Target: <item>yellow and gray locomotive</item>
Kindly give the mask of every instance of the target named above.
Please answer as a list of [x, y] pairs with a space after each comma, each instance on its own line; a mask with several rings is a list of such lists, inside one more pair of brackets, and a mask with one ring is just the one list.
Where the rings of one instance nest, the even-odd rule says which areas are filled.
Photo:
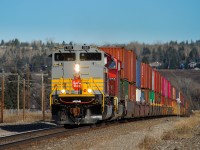
[[85, 45], [67, 45], [62, 48], [58, 48], [57, 50], [52, 53], [52, 82], [50, 98], [50, 102], [52, 110], [52, 118], [59, 124], [92, 124], [102, 120], [110, 119], [114, 119], [122, 117], [124, 110], [124, 106], [119, 104], [118, 99], [120, 93], [118, 87], [119, 82], [120, 62], [115, 59], [111, 56], [100, 50], [96, 47], [89, 46]]

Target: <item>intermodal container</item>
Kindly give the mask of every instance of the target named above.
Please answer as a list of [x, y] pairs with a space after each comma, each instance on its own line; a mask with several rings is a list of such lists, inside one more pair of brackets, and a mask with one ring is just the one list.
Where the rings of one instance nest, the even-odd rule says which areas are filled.
[[169, 82], [166, 78], [165, 83], [165, 97], [168, 97], [168, 86]]
[[124, 78], [128, 79], [129, 82], [134, 83], [136, 82], [136, 55], [133, 51], [127, 50], [126, 49], [124, 53], [125, 53], [124, 68]]
[[145, 102], [146, 101], [145, 98], [145, 91], [143, 90], [141, 90], [141, 102]]
[[173, 87], [171, 83], [169, 84], [171, 84], [171, 88], [170, 93], [170, 95], [171, 93], [170, 98], [173, 99]]
[[155, 92], [154, 91], [150, 91], [149, 93], [149, 97], [150, 103], [155, 103]]
[[161, 99], [161, 104], [164, 105], [165, 105], [165, 98], [162, 94]]
[[137, 88], [141, 88], [141, 61], [139, 60], [137, 60], [136, 65], [136, 86]]
[[162, 83], [161, 81], [162, 91], [161, 92], [162, 96], [165, 96], [165, 78], [163, 77], [161, 77]]
[[152, 90], [155, 91], [156, 91], [155, 88], [155, 83], [154, 85], [155, 81], [155, 70], [152, 70]]
[[150, 83], [149, 74], [149, 65], [147, 64], [145, 64], [146, 70], [147, 83], [146, 88], [150, 89], [149, 88], [149, 83], [150, 85], [149, 81]]
[[110, 47], [99, 47], [101, 50], [111, 55], [116, 58], [122, 62], [122, 64], [121, 69], [122, 67], [121, 74], [121, 78], [124, 78], [124, 70], [125, 64], [124, 66], [125, 59], [128, 59], [124, 57], [127, 57], [125, 56], [126, 50], [125, 48]]
[[176, 100], [180, 100], [180, 94], [179, 90], [176, 89]]
[[136, 86], [133, 84], [129, 84], [129, 99], [132, 101], [136, 101]]
[[149, 90], [147, 89], [142, 89], [141, 92], [141, 96], [142, 102], [150, 103], [149, 102]]
[[125, 99], [129, 99], [129, 82], [127, 80], [123, 80], [122, 89], [123, 87], [123, 93], [125, 97]]
[[172, 99], [175, 100], [176, 100], [176, 90], [174, 86], [172, 89]]
[[161, 81], [162, 77], [160, 73], [158, 73], [158, 93], [162, 94], [161, 93], [162, 87], [162, 79]]
[[141, 89], [136, 88], [136, 101], [138, 102], [142, 102], [141, 95]]
[[184, 96], [181, 92], [180, 95], [180, 100], [181, 102], [185, 107], [184, 103], [185, 105]]
[[168, 98], [171, 98], [171, 84], [168, 80]]
[[162, 103], [161, 102], [161, 94], [156, 92], [155, 95], [155, 102], [158, 104]]
[[160, 73], [156, 71], [155, 74], [155, 88], [156, 90], [155, 91], [161, 94], [162, 94], [162, 77]]
[[147, 88], [146, 84], [147, 86], [147, 77], [146, 64], [145, 63], [141, 63], [141, 88]]
[[152, 70], [151, 66], [147, 65], [149, 66], [149, 89], [152, 90]]

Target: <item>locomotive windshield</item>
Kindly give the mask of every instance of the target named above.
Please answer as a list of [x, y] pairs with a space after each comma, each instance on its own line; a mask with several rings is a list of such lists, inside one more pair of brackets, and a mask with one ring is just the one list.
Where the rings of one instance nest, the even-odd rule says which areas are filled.
[[100, 61], [102, 58], [101, 53], [80, 53], [80, 60], [83, 61]]
[[55, 53], [54, 58], [55, 61], [75, 61], [75, 53]]

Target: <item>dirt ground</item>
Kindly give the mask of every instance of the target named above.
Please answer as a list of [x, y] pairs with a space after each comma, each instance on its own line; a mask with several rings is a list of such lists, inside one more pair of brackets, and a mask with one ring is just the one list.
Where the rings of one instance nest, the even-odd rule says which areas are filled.
[[50, 139], [38, 144], [33, 144], [27, 148], [24, 149], [39, 150], [37, 149], [58, 150], [94, 150], [134, 150], [141, 150], [139, 149], [148, 150], [185, 150], [189, 149], [194, 150], [200, 150], [200, 112], [196, 112], [190, 117], [170, 117], [160, 118], [145, 120], [123, 123], [117, 125], [95, 130], [90, 131], [85, 133], [76, 134], [69, 137], [63, 138]]

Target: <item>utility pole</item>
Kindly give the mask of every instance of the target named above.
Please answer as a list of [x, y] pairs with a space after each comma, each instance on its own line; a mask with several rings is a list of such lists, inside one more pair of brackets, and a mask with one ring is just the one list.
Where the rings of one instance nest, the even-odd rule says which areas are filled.
[[20, 79], [20, 75], [18, 75], [17, 89], [17, 113], [19, 116], [19, 87], [20, 83], [19, 85]]
[[28, 98], [27, 103], [27, 109], [30, 109], [30, 77], [29, 79], [30, 75], [29, 64], [27, 64], [27, 100]]
[[45, 121], [45, 106], [46, 108], [45, 101], [45, 84], [43, 84], [43, 121]]
[[25, 119], [25, 99], [26, 95], [24, 94], [26, 94], [25, 91], [25, 79], [23, 79], [23, 122]]
[[1, 106], [1, 123], [3, 123], [3, 122], [4, 118], [3, 120], [4, 114], [3, 115], [4, 111], [4, 74], [2, 77], [2, 93]]
[[45, 88], [44, 83], [44, 75], [42, 72], [42, 109], [43, 117], [43, 121], [45, 121], [45, 89], [44, 86]]
[[47, 74], [41, 73], [43, 74], [36, 74], [34, 75], [41, 76], [42, 77], [41, 86], [41, 93], [42, 91], [41, 96], [41, 108], [43, 116], [43, 120], [45, 120], [45, 106], [46, 108], [45, 103], [45, 91], [44, 80], [44, 76], [48, 76], [48, 74]]
[[44, 82], [43, 84], [44, 80], [43, 73], [42, 74], [42, 85], [41, 83], [42, 91], [42, 96], [41, 103], [42, 113], [43, 111], [43, 107], [44, 107], [43, 105], [44, 101], [43, 103], [44, 99], [44, 90], [43, 86]]

